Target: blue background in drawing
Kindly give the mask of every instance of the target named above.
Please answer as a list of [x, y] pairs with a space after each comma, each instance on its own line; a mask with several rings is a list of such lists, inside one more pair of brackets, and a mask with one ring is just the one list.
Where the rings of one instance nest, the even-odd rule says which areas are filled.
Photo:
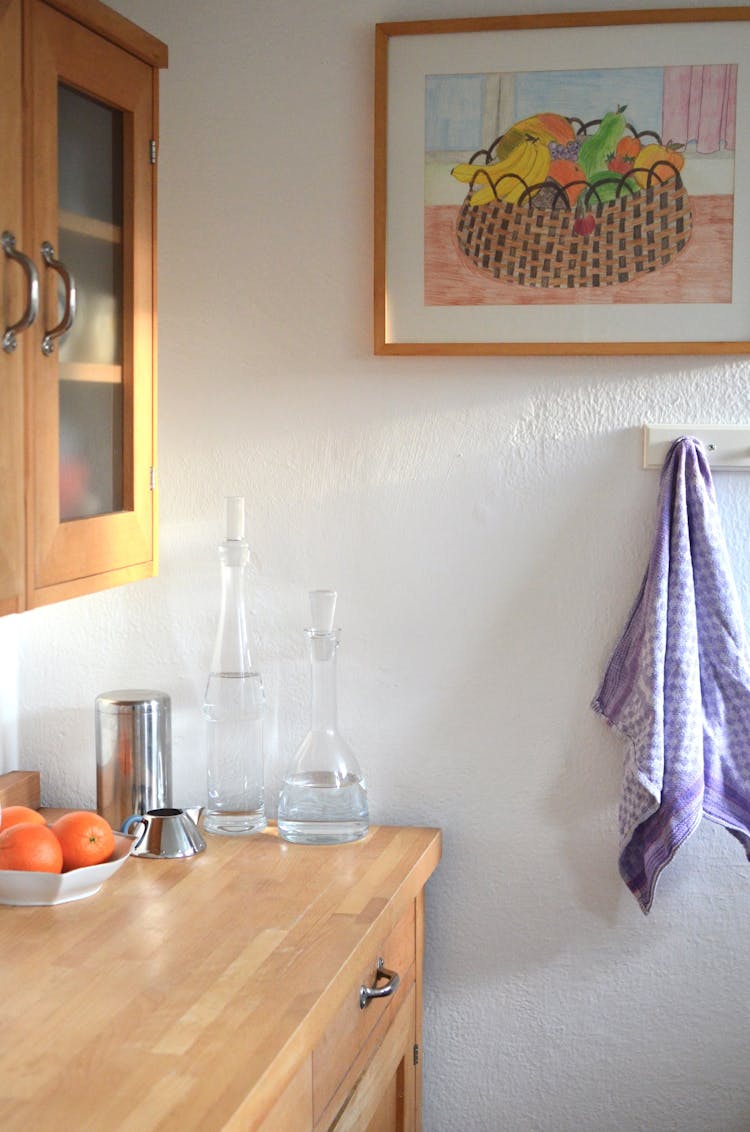
[[[580, 118], [585, 121], [599, 118], [619, 105], [627, 105], [626, 119], [639, 130], [651, 129], [660, 133], [663, 83], [663, 68], [611, 68], [590, 70], [527, 72], [512, 74], [513, 106], [511, 120], [517, 121], [543, 111], [551, 111]], [[425, 94], [425, 147], [427, 151], [444, 150], [474, 150], [490, 143], [494, 139], [481, 137], [485, 76], [479, 74], [427, 76]]]
[[446, 76], [427, 76], [426, 87], [426, 150], [450, 150], [477, 149], [486, 144], [481, 137], [482, 116], [485, 84], [483, 75], [450, 75]]
[[640, 130], [651, 129], [660, 131], [663, 82], [663, 68], [613, 69], [570, 72], [530, 72], [517, 74], [514, 81], [515, 101], [514, 120], [520, 120], [547, 109], [569, 116], [579, 117], [585, 121], [598, 118], [624, 104], [627, 108], [626, 118]]

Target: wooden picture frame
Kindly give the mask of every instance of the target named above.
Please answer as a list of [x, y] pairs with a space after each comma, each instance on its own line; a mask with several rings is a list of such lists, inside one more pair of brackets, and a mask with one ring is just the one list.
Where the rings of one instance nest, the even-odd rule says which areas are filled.
[[375, 36], [374, 350], [379, 355], [747, 354], [750, 350], [750, 22], [750, 6], [449, 19], [377, 24]]

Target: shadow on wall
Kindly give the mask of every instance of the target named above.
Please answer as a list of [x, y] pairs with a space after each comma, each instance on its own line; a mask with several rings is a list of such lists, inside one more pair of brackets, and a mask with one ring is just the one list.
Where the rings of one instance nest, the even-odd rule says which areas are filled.
[[[43, 805], [64, 806], [73, 809], [93, 809], [96, 801], [96, 766], [94, 697], [89, 709], [62, 707], [35, 712], [32, 718], [26, 718], [21, 744], [24, 753], [22, 770], [41, 770], [41, 796]], [[70, 751], [76, 751], [76, 758], [71, 758]]]
[[[623, 759], [622, 740], [593, 713], [590, 704], [637, 593], [647, 561], [656, 513], [659, 476], [640, 467], [640, 427], [592, 438], [588, 445], [589, 463], [555, 459], [554, 450], [538, 460], [534, 478], [516, 483], [518, 516], [537, 515], [525, 523], [523, 545], [508, 545], [513, 588], [497, 595], [480, 635], [469, 635], [463, 684], [423, 705], [423, 717], [416, 727], [423, 748], [430, 751], [431, 799], [436, 812], [416, 818], [443, 825], [446, 849], [432, 887], [453, 894], [454, 911], [475, 946], [467, 982], [548, 964], [559, 954], [590, 942], [592, 918], [607, 930], [637, 911], [619, 877], [617, 820]], [[608, 595], [592, 603], [590, 594]]]

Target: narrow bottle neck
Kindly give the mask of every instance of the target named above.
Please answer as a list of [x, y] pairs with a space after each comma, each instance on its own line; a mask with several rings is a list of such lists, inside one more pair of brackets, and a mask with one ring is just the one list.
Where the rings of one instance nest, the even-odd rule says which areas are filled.
[[335, 633], [321, 635], [309, 634], [312, 686], [312, 718], [311, 723], [313, 731], [337, 731], [337, 689], [336, 656], [338, 642]]
[[253, 670], [249, 646], [245, 601], [245, 564], [241, 557], [221, 556], [221, 600], [218, 626], [212, 662], [212, 673], [238, 677], [250, 675]]

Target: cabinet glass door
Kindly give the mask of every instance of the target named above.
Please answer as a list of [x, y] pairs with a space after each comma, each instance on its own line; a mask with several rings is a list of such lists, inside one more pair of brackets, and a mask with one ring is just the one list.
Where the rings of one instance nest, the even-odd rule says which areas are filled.
[[[76, 312], [73, 325], [59, 343], [59, 463], [60, 517], [63, 521], [123, 510], [123, 347], [122, 338], [123, 316], [123, 130], [122, 113], [62, 83], [58, 84], [58, 224], [59, 258], [73, 275], [76, 293]], [[63, 318], [66, 297], [60, 296], [59, 316]]]
[[[154, 441], [153, 226], [154, 180], [150, 139], [154, 137], [154, 76], [149, 65], [47, 4], [28, 0], [30, 15], [32, 189], [34, 205], [28, 242], [40, 255], [40, 304], [30, 405], [29, 466], [33, 554], [27, 562], [28, 605], [37, 605], [154, 573], [155, 510], [153, 485]], [[70, 302], [72, 280], [75, 286], [75, 305]]]

